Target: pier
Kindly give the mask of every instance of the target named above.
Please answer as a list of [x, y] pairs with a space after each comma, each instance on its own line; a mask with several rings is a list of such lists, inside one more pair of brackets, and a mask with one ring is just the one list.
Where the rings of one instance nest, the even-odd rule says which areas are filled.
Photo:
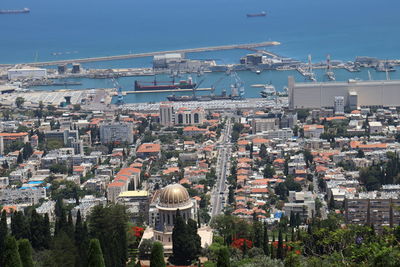
[[211, 88], [199, 88], [194, 90], [192, 89], [180, 89], [162, 90], [152, 90], [134, 91], [123, 91], [122, 93], [123, 95], [130, 94], [148, 93], [157, 93], [174, 92], [172, 93], [178, 92], [182, 92], [205, 91], [209, 91], [214, 90]]
[[[243, 49], [248, 50], [254, 48], [260, 47], [275, 46], [281, 44], [278, 42], [271, 41], [273, 42], [266, 42], [243, 44], [226, 45], [218, 46], [214, 46], [198, 48], [193, 48], [173, 50], [166, 51], [148, 52], [142, 53], [111, 56], [96, 57], [75, 59], [58, 60], [54, 61], [36, 62], [19, 63], [19, 64], [39, 67], [42, 66], [52, 66], [65, 64], [80, 63], [96, 62], [103, 61], [110, 61], [130, 59], [137, 58], [147, 57], [151, 57], [157, 55], [173, 53], [193, 53], [226, 50]], [[0, 64], [0, 67], [11, 67], [16, 64]]]

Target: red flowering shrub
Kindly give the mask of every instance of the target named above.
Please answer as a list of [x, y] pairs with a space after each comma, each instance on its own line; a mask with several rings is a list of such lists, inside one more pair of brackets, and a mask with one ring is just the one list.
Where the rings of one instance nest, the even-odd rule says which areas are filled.
[[239, 239], [234, 239], [234, 240], [231, 245], [233, 247], [243, 250], [244, 244], [246, 244], [246, 246], [248, 249], [252, 247], [252, 241], [242, 238], [237, 238]]

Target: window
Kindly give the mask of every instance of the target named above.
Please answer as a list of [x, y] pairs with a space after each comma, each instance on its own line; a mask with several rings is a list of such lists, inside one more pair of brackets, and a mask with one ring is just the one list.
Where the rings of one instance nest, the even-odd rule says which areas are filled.
[[200, 114], [196, 113], [194, 115], [194, 123], [197, 123], [195, 124], [199, 123], [199, 115]]
[[183, 122], [183, 115], [182, 114], [178, 114], [178, 124], [182, 124]]

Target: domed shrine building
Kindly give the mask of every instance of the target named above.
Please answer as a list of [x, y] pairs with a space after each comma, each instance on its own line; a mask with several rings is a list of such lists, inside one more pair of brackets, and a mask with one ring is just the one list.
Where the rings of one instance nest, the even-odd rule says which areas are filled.
[[[151, 206], [155, 207], [152, 213], [150, 210], [150, 216], [154, 217], [149, 219], [150, 225], [145, 231], [141, 240], [147, 239], [151, 239], [159, 242], [163, 244], [165, 253], [168, 254], [172, 253], [172, 234], [178, 208], [182, 218], [187, 222], [188, 218], [197, 221], [197, 205], [196, 200], [192, 199], [184, 186], [174, 183], [176, 184], [171, 184], [162, 189], [155, 201]], [[198, 229], [199, 236], [200, 234], [202, 246], [211, 245], [212, 241], [212, 230], [208, 227], [202, 227]]]

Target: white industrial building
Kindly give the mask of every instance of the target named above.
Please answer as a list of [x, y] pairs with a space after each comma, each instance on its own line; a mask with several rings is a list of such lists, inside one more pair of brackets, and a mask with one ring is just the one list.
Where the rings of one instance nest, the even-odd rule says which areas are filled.
[[46, 77], [47, 75], [47, 70], [45, 69], [29, 67], [23, 67], [21, 68], [16, 68], [10, 69], [7, 71], [9, 80], [24, 79], [28, 79], [26, 78], [33, 79], [41, 79]]
[[288, 79], [289, 102], [289, 106], [291, 109], [302, 108], [314, 108], [335, 107], [335, 97], [343, 97], [345, 105], [353, 109], [358, 107], [379, 106], [383, 106], [387, 107], [394, 106], [400, 106], [400, 80], [394, 80], [370, 81], [350, 80], [347, 82], [321, 82], [295, 83], [294, 79], [291, 75]]

